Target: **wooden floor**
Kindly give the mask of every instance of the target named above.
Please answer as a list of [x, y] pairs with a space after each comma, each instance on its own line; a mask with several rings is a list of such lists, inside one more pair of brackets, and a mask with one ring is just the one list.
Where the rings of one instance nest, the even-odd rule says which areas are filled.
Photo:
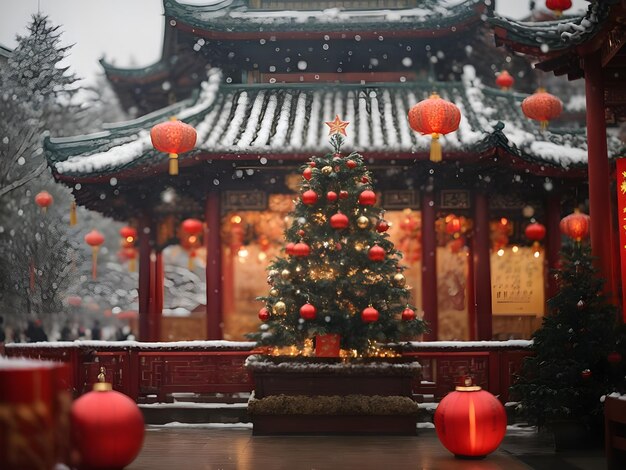
[[225, 429], [148, 427], [143, 449], [138, 458], [126, 469], [136, 470], [180, 469], [184, 470], [207, 469], [267, 470], [330, 469], [366, 470], [371, 469], [393, 470], [401, 469], [456, 470], [527, 470], [532, 468], [505, 450], [500, 449], [481, 461], [464, 461], [455, 459], [439, 442], [433, 429], [420, 430], [418, 436], [379, 437], [365, 436], [281, 436], [277, 437], [253, 436], [250, 429], [234, 428]]

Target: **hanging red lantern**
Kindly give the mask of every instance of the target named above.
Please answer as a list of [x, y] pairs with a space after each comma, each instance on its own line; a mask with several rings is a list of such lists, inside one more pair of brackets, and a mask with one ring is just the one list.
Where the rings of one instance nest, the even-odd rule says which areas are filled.
[[121, 228], [119, 232], [122, 239], [122, 246], [127, 247], [132, 247], [136, 240], [137, 236], [137, 232], [134, 228], [129, 226], [126, 226]]
[[337, 213], [330, 217], [330, 224], [332, 228], [337, 229], [343, 229], [347, 228], [349, 224], [349, 220], [347, 216], [341, 213]]
[[268, 320], [269, 320], [270, 316], [269, 311], [267, 310], [268, 309], [264, 307], [259, 310], [258, 315], [259, 319], [264, 322]]
[[561, 232], [570, 238], [577, 242], [579, 242], [589, 234], [590, 218], [589, 216], [576, 210], [574, 213], [563, 218], [560, 223]]
[[360, 205], [368, 206], [372, 206], [375, 204], [376, 200], [376, 195], [373, 191], [369, 190], [364, 190], [366, 191], [361, 192], [358, 200]]
[[458, 458], [474, 458], [483, 457], [492, 452], [498, 447], [506, 432], [507, 419], [504, 407], [491, 393], [482, 390], [481, 387], [472, 385], [471, 379], [467, 379], [464, 386], [458, 387], [442, 399], [435, 412], [434, 419], [435, 428], [438, 436], [443, 445]]
[[403, 311], [401, 315], [402, 320], [405, 321], [410, 321], [415, 319], [416, 318], [416, 314], [414, 310], [408, 307], [403, 310]]
[[115, 468], [123, 468], [129, 464], [135, 459], [142, 447], [144, 435], [144, 422], [142, 414], [135, 402], [127, 396], [112, 389], [111, 383], [104, 383], [104, 367], [98, 377], [99, 382], [95, 384], [93, 390], [74, 401], [71, 410], [72, 435], [74, 444], [80, 456], [80, 468], [98, 469]]
[[306, 190], [302, 195], [302, 202], [307, 205], [312, 205], [316, 203], [318, 199], [318, 196], [316, 192], [312, 190]]
[[97, 277], [97, 257], [100, 245], [104, 244], [105, 238], [101, 233], [96, 230], [93, 230], [85, 235], [84, 239], [86, 243], [92, 247], [92, 278], [95, 280]]
[[189, 235], [197, 235], [201, 233], [203, 229], [203, 223], [199, 220], [194, 218], [190, 218], [184, 220], [181, 225], [182, 230]]
[[296, 243], [293, 249], [293, 254], [297, 257], [306, 257], [310, 255], [310, 246], [307, 244], [303, 242], [298, 242], [300, 243]]
[[539, 223], [533, 223], [528, 225], [525, 229], [525, 235], [529, 240], [538, 242], [544, 238], [546, 234], [546, 230], [545, 226]]
[[547, 128], [549, 121], [555, 119], [561, 114], [563, 107], [561, 100], [555, 96], [546, 92], [543, 88], [539, 88], [534, 94], [529, 96], [523, 100], [521, 105], [523, 113], [529, 118], [535, 120], [540, 121], [542, 130], [548, 129]]
[[158, 151], [169, 153], [169, 175], [178, 175], [178, 154], [187, 152], [193, 149], [196, 143], [197, 134], [195, 129], [191, 126], [173, 118], [169, 121], [158, 124], [152, 128], [150, 133], [152, 144]]
[[452, 215], [453, 216], [450, 216], [446, 217], [446, 231], [449, 235], [453, 235], [458, 233], [461, 229], [461, 222], [460, 218]]
[[546, 0], [546, 7], [551, 10], [555, 13], [555, 17], [559, 18], [562, 14], [562, 12], [571, 8], [572, 6], [572, 0]]
[[500, 87], [504, 91], [509, 90], [513, 85], [515, 81], [512, 75], [508, 71], [504, 70], [499, 73], [496, 79], [496, 85]]
[[35, 203], [41, 208], [43, 213], [46, 213], [47, 209], [53, 202], [53, 197], [46, 191], [40, 191], [35, 197]]
[[371, 306], [369, 306], [362, 311], [361, 317], [363, 322], [368, 323], [376, 322], [379, 318], [379, 314], [378, 310], [377, 310]]
[[311, 303], [307, 303], [301, 307], [300, 310], [300, 317], [306, 320], [311, 320], [315, 319], [317, 311], [316, 307], [310, 304]]
[[384, 261], [386, 256], [386, 253], [384, 249], [378, 245], [374, 245], [374, 246], [370, 248], [368, 252], [368, 256], [371, 261]]
[[412, 129], [425, 135], [430, 134], [432, 138], [430, 153], [430, 160], [434, 162], [439, 162], [442, 158], [442, 152], [439, 140], [440, 135], [444, 135], [457, 130], [460, 122], [461, 116], [459, 108], [454, 104], [439, 97], [438, 93], [433, 93], [429, 98], [418, 103], [411, 108], [408, 115], [409, 122]]

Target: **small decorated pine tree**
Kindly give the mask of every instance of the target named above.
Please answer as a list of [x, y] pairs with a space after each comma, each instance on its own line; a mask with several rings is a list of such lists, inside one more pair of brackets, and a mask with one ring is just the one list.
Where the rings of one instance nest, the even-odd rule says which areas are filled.
[[336, 117], [334, 122], [329, 122], [333, 151], [322, 157], [313, 157], [302, 169], [301, 193], [293, 213], [293, 224], [286, 231], [285, 257], [275, 259], [269, 267], [270, 295], [258, 298], [266, 303], [258, 314], [263, 323], [259, 331], [249, 336], [261, 345], [274, 346], [292, 346], [299, 350], [305, 349], [306, 340], [338, 334], [343, 349], [360, 356], [374, 354], [377, 345], [411, 338], [425, 331], [425, 323], [416, 316], [414, 307], [409, 304], [409, 291], [399, 262], [403, 254], [395, 249], [386, 232], [389, 226], [383, 217], [383, 210], [377, 206], [371, 178], [360, 153], [341, 154], [347, 123]]
[[614, 347], [614, 329], [616, 317], [615, 307], [609, 303], [602, 293], [603, 281], [597, 277], [597, 270], [593, 267], [590, 245], [577, 241], [564, 245], [561, 254], [562, 267], [555, 272], [560, 284], [559, 292], [548, 301], [548, 314], [544, 317], [542, 327], [533, 334], [533, 356], [526, 358], [518, 380], [511, 390], [512, 398], [518, 400], [522, 414], [532, 423], [540, 426], [549, 425], [557, 421], [576, 421], [584, 423], [588, 428], [595, 428], [602, 423], [602, 408], [601, 397], [613, 388], [609, 363]]

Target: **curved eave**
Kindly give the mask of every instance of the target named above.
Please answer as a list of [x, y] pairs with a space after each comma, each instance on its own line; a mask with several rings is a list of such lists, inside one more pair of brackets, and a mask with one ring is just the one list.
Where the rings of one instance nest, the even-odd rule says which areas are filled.
[[206, 6], [180, 4], [173, 0], [165, 0], [164, 6], [167, 23], [181, 30], [212, 39], [220, 38], [237, 40], [258, 39], [272, 37], [279, 39], [319, 39], [321, 33], [333, 39], [346, 39], [346, 33], [358, 33], [364, 39], [377, 39], [380, 35], [394, 37], [438, 37], [456, 34], [481, 21], [481, 16], [486, 10], [483, 0], [470, 0], [453, 8], [449, 15], [434, 16], [414, 21], [373, 20], [369, 21], [308, 21], [304, 22], [294, 21], [277, 21], [266, 23], [239, 17], [235, 18], [228, 16], [229, 7], [226, 3], [238, 6], [238, 2], [221, 2], [214, 11], [219, 12], [205, 20], [198, 19], [199, 15], [206, 12]]
[[102, 57], [99, 62], [110, 81], [115, 83], [117, 82], [122, 83], [126, 82], [137, 83], [146, 83], [161, 80], [169, 76], [169, 67], [165, 61], [161, 60], [155, 63], [145, 67], [135, 68], [119, 68], [109, 63]]

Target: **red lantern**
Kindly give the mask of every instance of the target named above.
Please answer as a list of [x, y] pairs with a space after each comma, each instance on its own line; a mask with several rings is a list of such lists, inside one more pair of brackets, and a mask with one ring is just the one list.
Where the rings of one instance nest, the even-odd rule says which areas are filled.
[[307, 205], [312, 205], [316, 203], [318, 199], [318, 196], [316, 192], [312, 190], [306, 190], [302, 195], [302, 202]]
[[46, 191], [40, 191], [35, 197], [35, 201], [37, 205], [41, 208], [44, 213], [46, 213], [47, 209], [53, 202], [53, 197]]
[[269, 311], [264, 307], [259, 310], [258, 315], [259, 319], [264, 322], [267, 321], [270, 317]]
[[371, 261], [384, 261], [386, 254], [385, 250], [381, 247], [377, 245], [373, 245], [368, 252], [368, 256]]
[[[94, 385], [94, 390], [78, 398], [72, 405], [71, 414], [72, 433], [75, 446], [80, 455], [80, 467], [94, 469], [123, 468], [132, 462], [136, 457], [141, 449], [144, 436], [144, 422], [143, 417], [136, 403], [126, 395], [113, 390], [110, 383], [99, 382]], [[98, 380], [104, 380], [103, 367]]]
[[307, 320], [311, 320], [315, 319], [317, 311], [316, 307], [310, 304], [311, 303], [307, 303], [301, 307], [300, 310], [300, 315], [303, 319]]
[[440, 136], [457, 130], [461, 119], [461, 113], [457, 106], [448, 101], [441, 99], [437, 93], [433, 93], [429, 98], [418, 103], [411, 108], [408, 115], [409, 122], [412, 129], [423, 134], [430, 134], [432, 138], [430, 153], [430, 160], [434, 162], [441, 161], [442, 155], [441, 145], [439, 141]]
[[523, 100], [521, 105], [523, 113], [529, 118], [535, 120], [540, 121], [542, 130], [546, 129], [549, 121], [556, 118], [561, 114], [563, 106], [560, 99], [540, 88], [538, 91]]
[[293, 254], [297, 257], [306, 257], [310, 255], [310, 250], [311, 252], [309, 245], [303, 242], [298, 242], [300, 243], [295, 244], [293, 250]]
[[459, 218], [455, 216], [449, 216], [448, 218], [447, 216], [446, 227], [446, 232], [451, 235], [453, 235], [461, 231], [461, 223], [460, 218]]
[[498, 447], [506, 432], [507, 419], [504, 407], [493, 395], [477, 386], [472, 386], [471, 380], [467, 379], [466, 386], [458, 387], [442, 399], [435, 412], [434, 419], [435, 428], [438, 436], [443, 445], [458, 458], [472, 458], [483, 457], [492, 452]]
[[370, 190], [366, 190], [362, 192], [361, 193], [358, 200], [360, 205], [368, 206], [372, 206], [375, 204], [376, 200], [376, 196], [374, 192]]
[[330, 217], [330, 224], [332, 228], [337, 229], [344, 229], [348, 227], [349, 223], [348, 217], [344, 214], [340, 213], [337, 213]]
[[337, 193], [333, 191], [329, 191], [326, 196], [327, 201], [329, 202], [333, 202], [337, 200], [338, 198], [338, 197]]
[[560, 225], [561, 232], [575, 241], [579, 242], [589, 234], [590, 217], [583, 213], [577, 211], [565, 217], [561, 220]]
[[203, 224], [201, 220], [190, 218], [183, 221], [181, 225], [182, 229], [186, 234], [191, 235], [197, 235], [201, 233], [203, 229]]
[[380, 220], [377, 225], [376, 228], [376, 229], [379, 233], [383, 233], [387, 231], [389, 229], [389, 225], [387, 221], [383, 220]]
[[544, 238], [546, 234], [546, 230], [545, 226], [539, 223], [533, 223], [528, 225], [525, 229], [525, 235], [529, 240], [538, 242]]
[[173, 118], [169, 121], [155, 125], [151, 130], [150, 134], [152, 143], [155, 149], [159, 151], [169, 153], [169, 175], [178, 175], [178, 154], [187, 152], [193, 149], [196, 143], [197, 134], [195, 129], [191, 126]]
[[496, 79], [496, 85], [500, 87], [504, 91], [509, 90], [513, 85], [515, 81], [508, 71], [504, 70], [500, 73], [499, 73]]
[[84, 238], [85, 242], [92, 247], [92, 278], [95, 280], [97, 277], [97, 257], [99, 248], [104, 242], [105, 238], [101, 233], [96, 230], [92, 230], [92, 231], [86, 234]]
[[310, 180], [312, 176], [312, 170], [309, 166], [309, 168], [306, 168], [303, 172], [303, 176], [306, 180]]
[[572, 0], [546, 0], [546, 7], [551, 10], [555, 12], [555, 17], [559, 18], [562, 14], [562, 12], [572, 7]]
[[119, 234], [122, 238], [122, 245], [125, 247], [132, 247], [137, 237], [137, 233], [135, 229], [129, 226], [126, 226], [121, 228]]
[[403, 321], [410, 321], [415, 319], [416, 318], [416, 314], [414, 310], [408, 307], [403, 310], [401, 317]]
[[370, 306], [369, 306], [362, 311], [361, 317], [363, 322], [368, 323], [376, 322], [379, 318], [379, 311], [374, 308]]

